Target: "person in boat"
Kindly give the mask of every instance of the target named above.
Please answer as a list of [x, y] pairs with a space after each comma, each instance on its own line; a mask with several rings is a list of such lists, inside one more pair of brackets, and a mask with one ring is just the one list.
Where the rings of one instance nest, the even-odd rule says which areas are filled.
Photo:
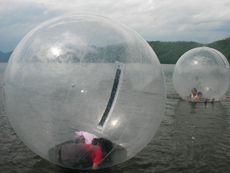
[[83, 143], [83, 141], [77, 143], [75, 142], [65, 144], [61, 147], [59, 157], [61, 161], [65, 166], [73, 168], [88, 168], [92, 167], [92, 170], [98, 169], [101, 164], [103, 157], [112, 150], [113, 146], [112, 142], [107, 139], [103, 138], [95, 138], [97, 139], [93, 140], [93, 144], [89, 144]]

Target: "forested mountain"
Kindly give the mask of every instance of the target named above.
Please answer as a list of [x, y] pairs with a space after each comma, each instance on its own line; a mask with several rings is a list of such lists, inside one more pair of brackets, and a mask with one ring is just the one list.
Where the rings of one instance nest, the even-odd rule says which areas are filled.
[[[187, 42], [183, 41], [173, 42], [150, 41], [149, 44], [153, 49], [157, 55], [159, 59], [162, 64], [175, 64], [180, 57], [186, 52], [191, 49], [198, 47], [205, 46], [213, 48], [223, 53], [230, 63], [230, 37], [225, 39], [206, 44], [203, 44], [195, 42]], [[0, 62], [8, 62], [8, 60], [12, 52], [4, 53], [0, 51]], [[118, 60], [115, 57], [116, 52], [111, 52], [110, 50], [109, 55], [110, 59], [108, 59], [108, 62], [113, 62], [113, 58], [114, 59]], [[95, 58], [95, 56], [90, 54], [87, 54], [87, 58], [89, 62], [93, 62]], [[100, 48], [97, 50], [101, 50], [98, 52], [104, 51], [104, 49]], [[117, 46], [119, 47], [115, 48], [120, 50], [122, 47]], [[78, 62], [77, 58], [75, 56], [76, 62]], [[92, 61], [89, 61], [91, 57]]]
[[9, 58], [10, 58], [12, 51], [7, 53], [4, 53], [0, 51], [0, 62], [8, 62]]
[[204, 44], [193, 42], [177, 41], [179, 42], [166, 42], [154, 41], [148, 42], [149, 44], [153, 49], [157, 55], [159, 59], [162, 64], [175, 64], [180, 57], [186, 52], [191, 49], [198, 47], [205, 46], [216, 49], [217, 50], [224, 54], [226, 58], [230, 61], [230, 37], [223, 40], [221, 40], [206, 44]]
[[227, 38], [223, 40], [221, 40], [207, 44], [207, 46], [215, 49], [219, 51], [225, 55], [225, 56], [228, 60], [230, 63], [230, 37], [228, 38]]

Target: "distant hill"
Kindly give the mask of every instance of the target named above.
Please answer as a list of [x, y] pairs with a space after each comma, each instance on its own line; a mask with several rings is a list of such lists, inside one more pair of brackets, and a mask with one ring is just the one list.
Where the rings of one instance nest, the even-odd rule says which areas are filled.
[[183, 41], [173, 42], [169, 42], [151, 41], [153, 42], [148, 42], [149, 44], [153, 49], [157, 55], [159, 59], [160, 63], [165, 64], [175, 64], [180, 57], [186, 52], [191, 49], [194, 48], [199, 47], [204, 45], [199, 43], [193, 42], [187, 42]]
[[195, 42], [187, 42], [183, 41], [173, 42], [166, 42], [154, 41], [148, 42], [149, 44], [153, 49], [157, 55], [159, 59], [162, 64], [175, 64], [180, 57], [186, 52], [191, 49], [198, 47], [205, 46], [216, 49], [217, 50], [224, 54], [226, 58], [230, 61], [230, 37], [223, 40], [221, 40], [206, 44], [203, 44]]
[[215, 49], [219, 51], [225, 55], [225, 56], [228, 60], [230, 63], [230, 37], [226, 38], [227, 39], [217, 41], [207, 44], [207, 46]]
[[6, 53], [4, 53], [0, 51], [0, 62], [8, 62], [9, 59], [13, 51]]
[[[149, 44], [153, 49], [157, 55], [159, 59], [162, 64], [175, 64], [180, 57], [186, 52], [191, 49], [198, 47], [205, 46], [213, 48], [219, 51], [224, 54], [226, 58], [230, 61], [230, 37], [225, 39], [206, 44], [203, 44], [195, 42], [187, 42], [183, 41], [173, 42], [150, 41], [148, 42]], [[12, 53], [12, 51], [7, 53], [4, 53], [0, 51], [0, 62], [8, 62], [9, 59]], [[112, 54], [117, 54], [113, 52], [109, 52], [109, 56], [112, 59], [116, 57]], [[90, 59], [91, 55], [93, 57], [93, 55], [89, 54], [87, 59]], [[114, 60], [108, 60], [108, 62], [112, 61]], [[118, 47], [117, 49], [122, 49]], [[104, 51], [104, 50], [105, 49], [101, 50]], [[78, 62], [77, 59], [76, 62]]]

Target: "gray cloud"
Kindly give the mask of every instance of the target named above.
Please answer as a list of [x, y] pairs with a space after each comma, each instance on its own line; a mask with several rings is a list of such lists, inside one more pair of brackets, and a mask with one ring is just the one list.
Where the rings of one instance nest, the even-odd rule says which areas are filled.
[[15, 47], [19, 42], [28, 32], [41, 23], [51, 18], [59, 15], [63, 13], [62, 12], [56, 11], [49, 11], [49, 8], [46, 7], [46, 5], [38, 3], [31, 2], [27, 3], [20, 3], [20, 1], [16, 1], [16, 2], [3, 5], [0, 9], [0, 39], [1, 37], [0, 44], [0, 50], [2, 50], [6, 52], [13, 50]]
[[58, 0], [42, 0], [38, 1], [32, 0], [8, 0], [2, 2], [0, 8], [0, 50], [5, 51], [11, 51], [21, 39], [33, 28], [39, 24], [53, 17], [68, 13], [86, 13], [102, 15], [123, 23], [137, 31], [142, 36], [149, 41], [159, 40], [164, 41], [194, 41], [202, 43], [206, 43], [225, 38], [230, 36], [230, 13], [229, 9], [230, 5], [230, 0], [223, 0], [215, 1], [205, 0], [201, 1], [193, 0], [160, 0], [150, 0], [146, 1], [136, 0], [102, 0], [98, 1], [90, 0], [70, 0], [66, 1]]

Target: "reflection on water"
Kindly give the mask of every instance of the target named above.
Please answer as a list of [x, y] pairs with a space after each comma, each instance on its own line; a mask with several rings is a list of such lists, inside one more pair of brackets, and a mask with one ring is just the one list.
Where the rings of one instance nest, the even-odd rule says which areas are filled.
[[[228, 126], [227, 122], [228, 116], [226, 116], [226, 112], [224, 107], [221, 102], [215, 102], [215, 104], [193, 103], [186, 102], [180, 101], [175, 111], [174, 120], [171, 126], [171, 130], [173, 134], [171, 140], [174, 144], [173, 150], [173, 154], [177, 153], [177, 159], [180, 163], [180, 169], [185, 170], [192, 170], [192, 172], [196, 172], [200, 170], [205, 170], [209, 172], [214, 170], [219, 169], [227, 170], [228, 166], [228, 156], [226, 152], [230, 150], [229, 143], [226, 139], [227, 126]], [[223, 167], [216, 167], [220, 162]]]
[[[167, 98], [165, 112], [160, 126], [157, 132], [148, 145], [138, 154], [135, 157], [124, 163], [98, 172], [124, 172], [128, 173], [137, 172], [185, 172], [230, 172], [230, 114], [230, 98], [226, 98], [222, 102], [208, 103], [192, 103], [184, 101], [180, 98], [173, 87], [172, 80], [173, 65], [165, 65], [163, 67], [166, 78], [165, 78], [167, 86]], [[0, 100], [0, 172], [33, 172], [37, 173], [44, 172], [82, 172], [80, 171], [74, 171], [57, 166], [41, 158], [29, 150], [21, 141], [17, 136], [11, 126], [6, 116], [3, 104], [3, 98], [1, 95]], [[0, 73], [1, 81], [0, 88], [0, 92], [2, 95], [2, 81], [3, 73]], [[0, 65], [0, 71], [4, 67]]]

